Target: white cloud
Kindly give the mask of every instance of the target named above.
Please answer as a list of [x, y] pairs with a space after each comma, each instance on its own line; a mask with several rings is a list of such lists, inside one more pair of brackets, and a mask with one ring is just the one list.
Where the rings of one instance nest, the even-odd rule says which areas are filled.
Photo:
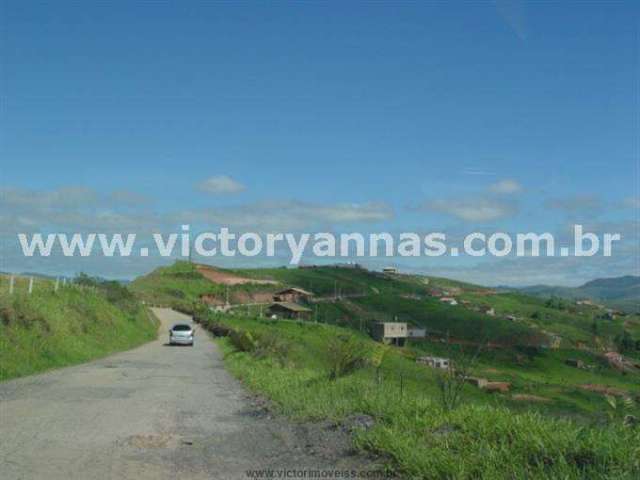
[[517, 209], [513, 204], [492, 199], [476, 198], [437, 200], [425, 203], [420, 209], [432, 211], [447, 214], [466, 221], [478, 222], [495, 220], [513, 215]]
[[137, 230], [144, 225], [153, 225], [157, 219], [154, 215], [132, 208], [144, 204], [147, 200], [139, 194], [123, 190], [102, 194], [85, 187], [65, 187], [53, 190], [32, 190], [17, 188], [0, 188], [0, 232], [10, 232], [40, 230], [50, 228], [54, 228], [65, 231], [90, 229], [100, 231], [123, 229]]
[[198, 189], [204, 192], [217, 195], [224, 194], [231, 194], [238, 193], [245, 190], [245, 186], [228, 176], [224, 175], [216, 175], [218, 176], [213, 176], [205, 180], [198, 184]]
[[369, 223], [383, 221], [392, 218], [393, 213], [390, 207], [385, 204], [372, 202], [361, 204], [342, 203], [338, 204], [318, 204], [290, 201], [267, 201], [240, 206], [184, 212], [176, 215], [174, 219], [176, 223], [203, 223], [213, 225], [222, 225], [236, 228], [263, 231], [293, 231], [314, 226], [329, 226], [337, 224], [362, 223]]
[[522, 186], [516, 180], [510, 179], [503, 179], [489, 186], [489, 190], [494, 193], [499, 194], [511, 194], [520, 192], [522, 190]]

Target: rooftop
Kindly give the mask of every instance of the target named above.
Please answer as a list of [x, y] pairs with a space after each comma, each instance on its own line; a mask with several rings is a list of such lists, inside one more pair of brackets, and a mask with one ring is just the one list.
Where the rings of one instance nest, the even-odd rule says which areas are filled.
[[297, 312], [311, 312], [311, 310], [298, 304], [291, 302], [277, 302], [273, 304], [272, 303], [271, 307], [278, 306], [290, 311]]

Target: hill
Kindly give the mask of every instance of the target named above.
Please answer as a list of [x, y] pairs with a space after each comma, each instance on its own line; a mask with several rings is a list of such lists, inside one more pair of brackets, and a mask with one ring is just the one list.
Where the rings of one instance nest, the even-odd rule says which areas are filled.
[[[144, 299], [189, 310], [205, 326], [218, 333], [234, 332], [222, 342], [229, 368], [251, 388], [273, 400], [281, 411], [294, 417], [342, 421], [350, 415], [367, 414], [375, 418], [379, 426], [357, 440], [361, 447], [391, 456], [397, 469], [413, 478], [433, 478], [433, 471], [441, 472], [441, 478], [478, 478], [479, 472], [491, 478], [533, 478], [548, 467], [548, 477], [583, 478], [587, 473], [606, 472], [613, 457], [585, 465], [573, 448], [580, 443], [584, 425], [608, 426], [588, 429], [595, 451], [629, 433], [617, 430], [625, 413], [639, 414], [634, 399], [640, 399], [638, 367], [617, 368], [604, 353], [618, 349], [629, 366], [639, 362], [640, 316], [605, 316], [601, 308], [553, 298], [545, 299], [515, 291], [504, 292], [441, 278], [374, 272], [352, 266], [229, 270], [214, 268], [215, 274], [205, 271], [207, 267], [180, 262], [134, 280], [130, 288]], [[451, 359], [456, 367], [469, 363], [468, 374], [479, 382], [496, 382], [507, 390], [495, 394], [469, 383], [460, 390], [463, 406], [448, 413], [442, 411], [443, 372], [416, 362], [425, 355]], [[313, 314], [306, 321], [276, 320], [263, 316], [264, 302], [255, 302], [286, 286], [299, 287], [315, 294], [306, 304]], [[369, 337], [373, 323], [396, 320], [427, 329], [427, 338], [412, 338], [402, 347], [383, 346]], [[522, 445], [520, 453], [533, 462], [516, 471], [506, 471], [514, 462], [489, 460], [501, 452], [513, 453], [513, 443], [507, 448], [500, 443], [504, 432], [518, 432], [528, 430], [517, 439], [509, 435], [509, 441]], [[449, 434], [470, 446], [464, 453], [447, 440]], [[558, 432], [568, 443], [561, 445], [551, 441]], [[225, 306], [204, 303], [204, 299], [230, 303]], [[472, 449], [481, 443], [494, 453]], [[526, 451], [533, 444], [540, 446], [541, 451]], [[631, 401], [629, 409], [622, 406], [622, 398]], [[431, 462], [434, 447], [440, 460]], [[592, 447], [582, 443], [580, 453]], [[545, 430], [544, 438], [535, 439], [538, 433]], [[531, 460], [542, 454], [546, 460]], [[610, 439], [594, 437], [612, 434]]]
[[622, 276], [620, 277], [597, 279], [590, 281], [579, 287], [574, 288], [542, 285], [537, 285], [518, 289], [520, 292], [545, 298], [555, 296], [571, 300], [590, 299], [604, 303], [608, 306], [620, 309], [627, 312], [636, 313], [640, 312], [640, 276]]
[[116, 282], [101, 281], [82, 276], [56, 290], [54, 282], [41, 276], [34, 282], [32, 293], [28, 293], [29, 278], [14, 276], [14, 293], [9, 294], [9, 280], [7, 276], [0, 275], [0, 370], [0, 381], [53, 368], [79, 363], [121, 350], [126, 350], [156, 337], [156, 322], [126, 288]]
[[[610, 318], [598, 307], [550, 298], [546, 299], [516, 291], [497, 291], [480, 286], [440, 278], [415, 275], [387, 274], [347, 266], [335, 267], [245, 269], [229, 270], [180, 262], [160, 268], [132, 282], [129, 288], [147, 303], [167, 305], [185, 312], [192, 312], [203, 305], [203, 299], [210, 305], [238, 308], [258, 314], [271, 303], [273, 293], [286, 286], [300, 287], [315, 294], [308, 307], [312, 309], [314, 321], [348, 327], [368, 333], [374, 322], [398, 320], [416, 327], [426, 328], [431, 338], [443, 338], [447, 336], [460, 341], [476, 342], [484, 340], [503, 346], [534, 346], [546, 348], [559, 341], [563, 348], [582, 348], [586, 346], [601, 351], [616, 349], [615, 340], [627, 331], [633, 338], [640, 337], [640, 322], [636, 316]], [[443, 301], [443, 297], [455, 299], [455, 306]], [[603, 288], [598, 283], [593, 288]]]

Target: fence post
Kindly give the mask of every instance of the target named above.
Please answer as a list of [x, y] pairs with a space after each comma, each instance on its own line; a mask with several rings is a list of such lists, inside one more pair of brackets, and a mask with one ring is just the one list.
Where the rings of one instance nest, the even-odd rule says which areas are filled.
[[30, 277], [29, 281], [28, 292], [30, 294], [32, 294], [33, 288], [34, 277]]
[[56, 277], [55, 285], [54, 288], [54, 292], [57, 292], [59, 287], [59, 277]]
[[9, 290], [9, 294], [13, 294], [14, 290], [14, 285], [15, 279], [13, 275], [11, 275], [10, 278]]
[[400, 397], [401, 401], [403, 397], [403, 376], [404, 375], [400, 374]]

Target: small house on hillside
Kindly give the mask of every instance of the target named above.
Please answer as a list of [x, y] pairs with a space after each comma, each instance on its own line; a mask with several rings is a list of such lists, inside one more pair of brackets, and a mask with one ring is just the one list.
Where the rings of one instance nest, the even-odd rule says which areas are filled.
[[408, 338], [426, 338], [427, 334], [426, 328], [409, 327], [407, 333]]
[[295, 303], [289, 302], [277, 302], [268, 307], [267, 311], [270, 315], [274, 315], [279, 318], [292, 319], [309, 319], [312, 310]]
[[450, 359], [446, 358], [430, 356], [425, 356], [419, 357], [415, 361], [419, 364], [425, 365], [432, 368], [444, 369], [448, 369], [451, 365]]
[[372, 331], [372, 335], [375, 340], [387, 343], [393, 343], [397, 345], [404, 345], [405, 340], [408, 336], [408, 328], [407, 323], [399, 322], [378, 322], [373, 325]]
[[311, 298], [313, 295], [313, 293], [307, 291], [299, 288], [292, 287], [276, 292], [274, 295], [274, 301], [279, 302], [294, 302], [294, 303]]
[[486, 378], [481, 378], [477, 377], [468, 376], [464, 378], [465, 383], [468, 383], [473, 385], [481, 389], [484, 389], [489, 382]]
[[458, 305], [458, 303], [456, 299], [452, 297], [441, 297], [440, 300], [441, 302], [446, 303], [452, 306], [454, 306]]

